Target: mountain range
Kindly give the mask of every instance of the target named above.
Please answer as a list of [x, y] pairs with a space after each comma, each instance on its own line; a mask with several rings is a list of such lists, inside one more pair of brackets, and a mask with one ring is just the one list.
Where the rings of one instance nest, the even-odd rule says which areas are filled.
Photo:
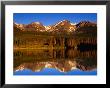
[[24, 31], [32, 31], [45, 32], [45, 31], [48, 32], [65, 32], [63, 31], [68, 32], [74, 32], [87, 29], [95, 29], [96, 31], [97, 27], [97, 24], [89, 21], [82, 21], [76, 24], [72, 23], [71, 22], [67, 20], [62, 20], [64, 21], [61, 21], [53, 25], [45, 26], [41, 23], [39, 22], [33, 22], [29, 24], [20, 24], [14, 23], [13, 26], [14, 24], [14, 28], [15, 30]]

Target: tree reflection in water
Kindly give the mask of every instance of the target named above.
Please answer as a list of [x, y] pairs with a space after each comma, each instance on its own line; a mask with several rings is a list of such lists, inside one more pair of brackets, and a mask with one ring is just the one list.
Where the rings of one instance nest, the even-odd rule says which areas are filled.
[[74, 71], [75, 69], [79, 69], [83, 71], [91, 71], [97, 68], [97, 54], [96, 50], [89, 50], [85, 51], [84, 49], [82, 52], [80, 48], [80, 50], [76, 49], [75, 49], [69, 48], [71, 49], [36, 49], [38, 50], [34, 49], [24, 49], [14, 50], [14, 72], [18, 71], [22, 71], [26, 69], [29, 69], [33, 71], [34, 72], [39, 72], [43, 70], [45, 68], [52, 68], [58, 70], [60, 72], [66, 72], [66, 73], [73, 70]]

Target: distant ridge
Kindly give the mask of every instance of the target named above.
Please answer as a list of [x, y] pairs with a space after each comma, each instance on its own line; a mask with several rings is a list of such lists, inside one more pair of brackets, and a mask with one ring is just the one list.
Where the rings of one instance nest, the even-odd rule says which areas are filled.
[[35, 31], [46, 32], [44, 31], [49, 32], [74, 32], [79, 31], [83, 29], [97, 29], [97, 24], [89, 21], [82, 21], [76, 24], [77, 23], [71, 23], [71, 22], [67, 20], [63, 20], [53, 25], [45, 26], [41, 23], [39, 22], [33, 22], [29, 24], [26, 24], [28, 25], [14, 23], [15, 32], [16, 31]]

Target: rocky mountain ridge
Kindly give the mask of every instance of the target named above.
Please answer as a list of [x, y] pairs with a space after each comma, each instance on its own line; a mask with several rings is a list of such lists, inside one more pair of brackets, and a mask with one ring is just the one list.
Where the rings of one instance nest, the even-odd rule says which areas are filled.
[[14, 29], [21, 31], [35, 31], [46, 32], [44, 31], [49, 32], [74, 32], [81, 29], [88, 29], [86, 28], [92, 29], [96, 29], [97, 28], [97, 24], [89, 21], [82, 21], [77, 24], [71, 23], [71, 22], [67, 20], [62, 20], [64, 21], [61, 21], [53, 25], [45, 26], [41, 23], [39, 22], [33, 22], [29, 24], [26, 24], [28, 25], [14, 23], [13, 26], [14, 24]]

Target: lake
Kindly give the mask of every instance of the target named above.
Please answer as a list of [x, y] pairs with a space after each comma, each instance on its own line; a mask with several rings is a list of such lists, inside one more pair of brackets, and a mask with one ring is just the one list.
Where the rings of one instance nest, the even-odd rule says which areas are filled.
[[93, 49], [94, 50], [90, 50], [86, 49], [86, 50], [68, 48], [66, 49], [15, 49], [14, 52], [14, 75], [97, 75], [97, 51]]

